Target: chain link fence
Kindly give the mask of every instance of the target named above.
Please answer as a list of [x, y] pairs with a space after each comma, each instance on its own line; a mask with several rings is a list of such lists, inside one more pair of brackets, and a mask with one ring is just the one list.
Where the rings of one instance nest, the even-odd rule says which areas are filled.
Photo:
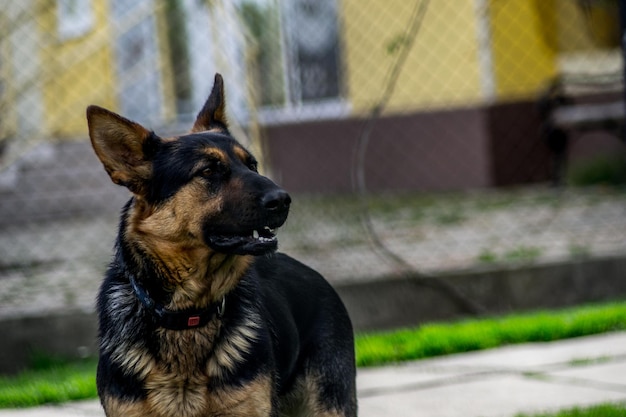
[[455, 0], [168, 0], [0, 0], [0, 315], [48, 311], [62, 305], [90, 309], [113, 244], [119, 210], [130, 194], [111, 183], [89, 146], [84, 111], [89, 103], [107, 107], [164, 135], [187, 132], [210, 90], [215, 71], [224, 77], [232, 133], [259, 157], [263, 172], [292, 192], [293, 210], [279, 237], [282, 249], [314, 267], [335, 283], [414, 271], [421, 274], [510, 263], [541, 262], [626, 253], [626, 148], [623, 141], [623, 59], [618, 0]]

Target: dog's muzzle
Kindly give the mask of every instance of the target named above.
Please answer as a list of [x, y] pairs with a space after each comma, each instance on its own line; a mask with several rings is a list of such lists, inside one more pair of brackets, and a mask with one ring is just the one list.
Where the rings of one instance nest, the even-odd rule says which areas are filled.
[[291, 196], [285, 191], [277, 187], [275, 189], [265, 193], [260, 200], [259, 207], [255, 208], [253, 218], [234, 219], [233, 223], [240, 225], [228, 227], [219, 227], [214, 224], [211, 225], [210, 230], [204, 234], [208, 245], [217, 252], [228, 254], [249, 255], [261, 255], [275, 251], [278, 246], [278, 240], [276, 234], [278, 228], [283, 225], [287, 218], [291, 202]]

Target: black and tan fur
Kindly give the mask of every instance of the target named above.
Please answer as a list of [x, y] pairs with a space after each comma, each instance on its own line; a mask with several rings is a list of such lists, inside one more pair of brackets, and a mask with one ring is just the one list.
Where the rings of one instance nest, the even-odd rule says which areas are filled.
[[[180, 416], [356, 416], [354, 349], [351, 324], [343, 304], [328, 283], [316, 272], [289, 257], [275, 252], [277, 244], [274, 230], [286, 221], [291, 200], [288, 194], [257, 171], [255, 158], [230, 136], [225, 116], [222, 78], [216, 74], [214, 87], [189, 134], [164, 139], [138, 124], [100, 107], [90, 106], [87, 110], [90, 137], [95, 151], [112, 181], [128, 188], [133, 194], [122, 213], [115, 253], [98, 296], [100, 352], [97, 380], [98, 391], [107, 416]], [[211, 311], [205, 324], [178, 329], [164, 327], [151, 308], [156, 302], [169, 313], [196, 311]]]

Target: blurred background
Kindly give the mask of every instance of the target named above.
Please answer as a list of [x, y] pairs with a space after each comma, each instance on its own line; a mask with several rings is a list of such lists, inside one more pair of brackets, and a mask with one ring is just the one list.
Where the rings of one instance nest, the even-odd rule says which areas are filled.
[[231, 132], [260, 159], [263, 172], [287, 189], [295, 200], [290, 218], [279, 234], [280, 247], [318, 270], [336, 285], [408, 275], [432, 277], [442, 273], [580, 261], [601, 257], [626, 257], [626, 147], [623, 134], [624, 54], [621, 44], [620, 10], [618, 0], [168, 0], [0, 0], [0, 317], [43, 315], [66, 308], [92, 312], [95, 294], [113, 247], [119, 210], [130, 195], [126, 189], [113, 185], [90, 149], [84, 112], [89, 103], [109, 108], [165, 136], [187, 132], [208, 94], [216, 71], [224, 75]]

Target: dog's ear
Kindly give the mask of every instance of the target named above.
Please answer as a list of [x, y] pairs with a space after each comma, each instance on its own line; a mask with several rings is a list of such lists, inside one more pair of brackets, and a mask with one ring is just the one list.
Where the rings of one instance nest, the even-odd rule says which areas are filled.
[[228, 133], [228, 125], [226, 115], [223, 80], [220, 74], [215, 74], [214, 84], [210, 95], [199, 113], [193, 126], [191, 132], [198, 132], [212, 130], [219, 130]]
[[145, 195], [147, 184], [152, 175], [152, 159], [160, 140], [157, 136], [140, 125], [101, 107], [91, 105], [87, 109], [87, 118], [91, 142], [96, 154], [114, 183], [125, 186], [136, 195]]

